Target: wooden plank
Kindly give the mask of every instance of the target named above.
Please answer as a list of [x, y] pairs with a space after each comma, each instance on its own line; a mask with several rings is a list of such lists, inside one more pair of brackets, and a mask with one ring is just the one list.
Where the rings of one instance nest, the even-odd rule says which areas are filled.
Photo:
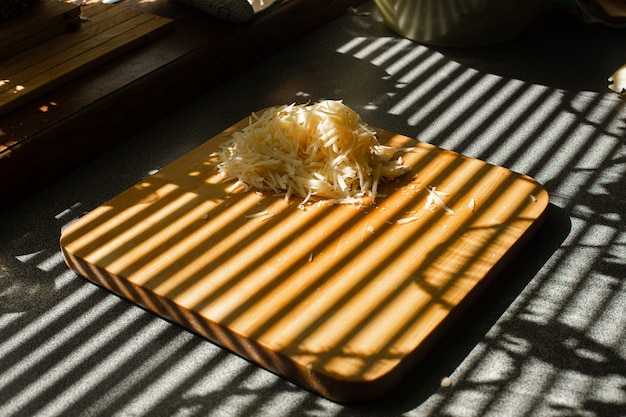
[[80, 25], [80, 5], [73, 3], [69, 3], [57, 0], [39, 0], [16, 18], [0, 24], [0, 61], [39, 44], [48, 39], [69, 30], [77, 30]]
[[97, 3], [89, 6], [93, 23], [83, 25], [83, 30], [62, 34], [47, 42], [27, 50], [10, 58], [3, 62], [3, 77], [9, 81], [0, 87], [0, 115], [5, 114], [85, 73], [165, 32], [171, 28], [171, 20], [123, 7], [107, 5]]
[[90, 22], [82, 27], [80, 33], [73, 33], [66, 36], [59, 36], [48, 40], [44, 47], [36, 48], [32, 50], [26, 51], [3, 62], [3, 71], [9, 76], [29, 71], [45, 72], [48, 67], [55, 65], [55, 62], [62, 61], [70, 57], [78, 56], [95, 45], [84, 44], [100, 37], [105, 41], [108, 37], [108, 31], [120, 24], [137, 15], [136, 11], [123, 8], [96, 4], [89, 7]]
[[[43, 60], [39, 50], [30, 50], [17, 56], [16, 65], [12, 68], [13, 74], [9, 73], [9, 78], [16, 80], [22, 85], [37, 89], [36, 94], [43, 88], [49, 88], [63, 83], [79, 74], [99, 65], [111, 58], [111, 54], [121, 54], [147, 40], [144, 37], [150, 35], [155, 36], [160, 31], [166, 28], [162, 19], [156, 17], [143, 15], [125, 16], [124, 20], [117, 23], [109, 29], [92, 36], [81, 36], [80, 41], [69, 50], [64, 49], [63, 41], [59, 43], [60, 49], [55, 48], [52, 44], [48, 50], [53, 52]], [[26, 64], [32, 56], [37, 62], [32, 65]], [[81, 33], [81, 35], [89, 35], [89, 33]], [[125, 15], [123, 12], [117, 15]], [[68, 52], [60, 53], [64, 50]], [[0, 100], [0, 105], [4, 104]]]
[[[380, 141], [395, 146], [415, 146], [415, 150], [405, 156], [404, 163], [414, 167], [412, 172], [381, 188], [382, 197], [373, 205], [360, 207], [314, 203], [301, 210], [297, 201], [288, 202], [269, 193], [234, 191], [220, 180], [213, 151], [235, 130], [245, 125], [244, 120], [78, 220], [63, 232], [60, 242], [67, 265], [88, 279], [187, 328], [296, 383], [330, 399], [343, 402], [367, 401], [386, 392], [417, 362], [532, 235], [543, 219], [548, 203], [548, 192], [531, 178], [403, 136], [379, 130]], [[450, 194], [445, 203], [455, 211], [451, 216], [442, 210], [424, 210], [428, 185]], [[251, 218], [264, 211], [269, 215]], [[411, 217], [408, 223], [397, 221]]]

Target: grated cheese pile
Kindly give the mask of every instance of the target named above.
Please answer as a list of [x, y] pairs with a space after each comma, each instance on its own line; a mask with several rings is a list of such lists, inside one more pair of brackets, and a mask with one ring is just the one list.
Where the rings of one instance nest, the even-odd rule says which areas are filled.
[[318, 103], [306, 105], [287, 105], [271, 108], [259, 116], [253, 113], [248, 126], [232, 134], [232, 138], [223, 144], [217, 153], [220, 160], [217, 168], [226, 178], [237, 181], [236, 185], [263, 190], [270, 190], [288, 199], [292, 196], [301, 196], [306, 204], [313, 196], [328, 198], [335, 203], [363, 203], [365, 196], [375, 200], [380, 181], [389, 181], [408, 172], [410, 168], [402, 164], [401, 154], [412, 149], [383, 146], [379, 142], [374, 131], [363, 122], [358, 114], [340, 101], [327, 100]]

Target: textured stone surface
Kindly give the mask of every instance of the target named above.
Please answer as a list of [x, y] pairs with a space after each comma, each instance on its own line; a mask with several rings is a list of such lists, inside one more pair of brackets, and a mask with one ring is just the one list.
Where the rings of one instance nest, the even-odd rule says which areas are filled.
[[[436, 416], [623, 416], [626, 405], [626, 233], [625, 229], [626, 103], [607, 88], [607, 77], [624, 63], [625, 32], [597, 26], [584, 26], [557, 15], [548, 14], [524, 37], [501, 46], [472, 50], [436, 50], [403, 40], [388, 31], [369, 2], [361, 9], [371, 16], [348, 14], [264, 61], [20, 203], [2, 212], [3, 226], [0, 235], [0, 412], [2, 416], [69, 415], [100, 416]], [[370, 404], [346, 407], [309, 393], [79, 278], [63, 265], [57, 241], [64, 226], [257, 109], [279, 103], [324, 99], [341, 98], [369, 123], [531, 175], [545, 185], [552, 198], [546, 225], [463, 319], [391, 394]], [[452, 386], [440, 387], [446, 375]]]

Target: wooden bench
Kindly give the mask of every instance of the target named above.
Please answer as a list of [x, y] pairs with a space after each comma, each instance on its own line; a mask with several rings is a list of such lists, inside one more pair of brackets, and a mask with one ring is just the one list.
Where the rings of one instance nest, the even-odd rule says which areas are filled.
[[[0, 110], [0, 208], [6, 207], [40, 187], [53, 181], [79, 164], [103, 151], [172, 111], [208, 89], [238, 73], [261, 59], [345, 12], [350, 7], [360, 4], [364, 0], [341, 0], [330, 2], [320, 2], [313, 0], [286, 0], [242, 24], [222, 21], [173, 0], [147, 2], [129, 0], [111, 7], [121, 7], [172, 20], [173, 29], [156, 39], [140, 39], [141, 45], [104, 61], [73, 78], [69, 77], [52, 89], [6, 112]], [[96, 21], [97, 15], [89, 16], [89, 9], [97, 5], [92, 4], [83, 8], [83, 14], [94, 21], [83, 22], [80, 32]], [[228, 65], [208, 66], [200, 63], [221, 61]], [[4, 69], [5, 61], [0, 59], [0, 72]], [[177, 83], [167, 82], [177, 78]]]

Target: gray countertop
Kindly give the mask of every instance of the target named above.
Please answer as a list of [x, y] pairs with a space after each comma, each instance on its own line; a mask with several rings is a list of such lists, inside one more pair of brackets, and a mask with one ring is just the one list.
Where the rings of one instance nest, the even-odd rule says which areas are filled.
[[[360, 8], [371, 15], [345, 15], [258, 64], [42, 190], [2, 212], [0, 239], [0, 416], [400, 416], [546, 416], [609, 417], [626, 416], [626, 102], [607, 88], [607, 77], [626, 62], [626, 31], [595, 25], [584, 25], [554, 11], [547, 11], [525, 35], [507, 44], [475, 49], [432, 48], [405, 40], [387, 29], [371, 2]], [[546, 225], [461, 320], [390, 394], [365, 405], [339, 405], [306, 391], [81, 278], [65, 266], [58, 245], [59, 234], [70, 223], [254, 111], [271, 105], [339, 98], [359, 112], [366, 122], [534, 177], [548, 189], [551, 199]], [[448, 375], [453, 385], [443, 389], [439, 381]]]

